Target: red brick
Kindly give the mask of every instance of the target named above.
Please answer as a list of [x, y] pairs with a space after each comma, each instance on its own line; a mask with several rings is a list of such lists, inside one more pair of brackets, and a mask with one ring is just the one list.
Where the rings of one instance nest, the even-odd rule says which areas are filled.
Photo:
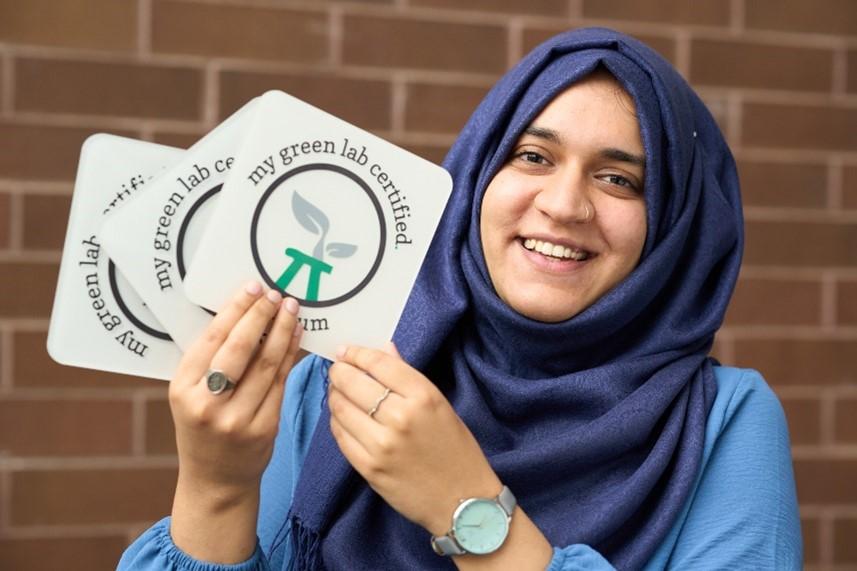
[[850, 563], [852, 564], [857, 563], [857, 537], [857, 518], [838, 518], [834, 520], [834, 529], [833, 544], [834, 560], [837, 564]]
[[726, 317], [726, 324], [731, 325], [819, 325], [821, 318], [821, 283], [816, 281], [795, 281], [768, 279], [740, 279]]
[[330, 75], [308, 74], [275, 74], [228, 71], [221, 75], [220, 117], [224, 118], [256, 96], [272, 89], [279, 89], [367, 130], [389, 130], [391, 126], [391, 106], [392, 92], [390, 82], [383, 81], [343, 78]]
[[696, 85], [706, 85], [805, 91], [830, 91], [832, 87], [833, 65], [833, 50], [774, 45], [763, 43], [698, 39], [691, 42], [691, 59], [690, 80]]
[[410, 0], [410, 4], [414, 6], [424, 6], [441, 8], [453, 10], [462, 10], [479, 11], [487, 13], [519, 13], [527, 15], [566, 16], [569, 11], [569, 4], [567, 0], [534, 0], [524, 3], [514, 0]]
[[15, 332], [13, 339], [13, 384], [20, 387], [35, 388], [126, 388], [137, 389], [164, 386], [161, 381], [61, 365], [53, 361], [48, 355], [46, 349], [46, 332]]
[[843, 207], [851, 209], [857, 209], [857, 166], [846, 166], [843, 170]]
[[827, 165], [816, 163], [773, 162], [739, 160], [738, 164], [743, 204], [751, 206], [769, 206], [789, 208], [822, 208], [826, 207], [827, 179]]
[[[25, 125], [0, 122], [0, 178], [5, 178], [52, 181], [74, 179], [81, 146], [85, 139], [99, 130], [67, 127]], [[113, 134], [133, 137], [137, 134], [125, 131], [111, 130]]]
[[5, 249], [9, 247], [11, 243], [11, 207], [12, 197], [7, 193], [0, 193], [0, 249]]
[[742, 134], [743, 145], [791, 149], [807, 149], [857, 151], [857, 108], [840, 106], [797, 105], [758, 103], [745, 103], [743, 111]]
[[132, 63], [108, 63], [65, 60], [59, 61], [21, 58], [16, 63], [15, 103], [18, 109], [26, 111], [50, 112], [76, 114], [193, 120], [199, 119], [202, 96], [202, 72], [198, 68], [174, 66], [160, 66]]
[[836, 400], [834, 417], [835, 425], [835, 438], [837, 442], [853, 444], [857, 444], [857, 398], [851, 397], [841, 397]]
[[816, 0], [812, 2], [783, 2], [779, 0], [753, 0], [745, 3], [745, 26], [749, 28], [790, 31], [811, 32], [830, 35], [840, 34], [849, 35], [857, 35], [857, 8], [852, 0]]
[[28, 0], [24, 2], [13, 0], [0, 0], [0, 40], [17, 43], [129, 51], [135, 50], [137, 41], [136, 32], [137, 0], [77, 0], [70, 2], [63, 0]]
[[195, 134], [191, 133], [181, 133], [161, 131], [155, 131], [153, 138], [153, 142], [183, 149], [187, 149], [200, 140], [206, 133], [204, 132], [200, 132]]
[[820, 525], [819, 520], [810, 518], [801, 518], [801, 528], [803, 540], [804, 556], [804, 563], [812, 564], [820, 562]]
[[846, 325], [857, 325], [857, 282], [840, 281], [837, 285], [837, 308], [838, 312], [837, 319], [838, 323]]
[[175, 427], [167, 400], [154, 400], [147, 402], [145, 419], [146, 433], [146, 453], [153, 455], [176, 454]]
[[430, 69], [445, 71], [466, 71], [488, 74], [500, 74], [506, 69], [507, 39], [506, 30], [502, 26], [435, 22], [409, 18], [396, 18], [346, 15], [344, 25], [343, 58], [346, 64], [388, 67]]
[[751, 367], [760, 370], [771, 385], [804, 385], [845, 384], [857, 382], [857, 342], [851, 340], [775, 338], [771, 339], [743, 339], [735, 342], [735, 365], [743, 367]]
[[462, 128], [489, 88], [444, 85], [440, 84], [414, 83], [407, 86], [407, 93], [405, 119], [405, 129], [411, 131], [418, 131], [455, 134]]
[[55, 525], [125, 523], [151, 521], [169, 514], [175, 488], [176, 474], [175, 469], [94, 469], [43, 471], [14, 471], [11, 476], [12, 499], [10, 507], [10, 517], [12, 525]]
[[127, 401], [87, 400], [23, 400], [12, 398], [0, 400], [0, 448], [15, 456], [33, 456], [108, 455], [131, 454], [131, 403]]
[[71, 196], [57, 195], [49, 195], [29, 194], [23, 196], [23, 248], [28, 249], [48, 249], [61, 250], [64, 242], [71, 200]]
[[818, 399], [807, 398], [780, 397], [788, 422], [790, 436], [792, 444], [816, 444], [820, 442], [821, 419], [820, 403]]
[[[829, 266], [857, 266], [857, 223], [785, 222], [750, 221], [746, 225], [745, 263], [757, 265], [806, 266], [810, 267]], [[795, 304], [803, 301], [796, 297]]]
[[320, 63], [328, 60], [328, 16], [321, 12], [309, 12], [245, 5], [221, 5], [179, 2], [168, 0], [155, 0], [153, 4], [153, 48], [155, 52], [196, 54], [211, 57], [215, 56], [260, 59], [296, 61], [304, 63]]
[[87, 571], [115, 568], [127, 544], [127, 539], [123, 534], [103, 537], [79, 537], [16, 539], [0, 539], [0, 568], [8, 570], [48, 570], [61, 569], [65, 571]]
[[441, 164], [449, 150], [448, 146], [443, 146], [423, 144], [397, 143], [401, 146], [411, 152], [419, 156], [436, 164]]
[[58, 265], [51, 263], [0, 262], [0, 274], [3, 278], [0, 282], [0, 317], [45, 317], [49, 316], [57, 281]]
[[[557, 25], [555, 26], [544, 26], [528, 27], [524, 29], [522, 46], [524, 53], [527, 53], [543, 42], [556, 35], [568, 30], [568, 26]], [[676, 49], [675, 41], [671, 38], [661, 36], [633, 33], [629, 33], [659, 53], [666, 59], [675, 65]], [[619, 31], [623, 31], [621, 25], [616, 27]]]
[[675, 24], [687, 24], [720, 26], [729, 24], [729, 3], [716, 0], [702, 0], [691, 2], [687, 2], [683, 0], [583, 0], [583, 14], [585, 18], [590, 18], [653, 22]]
[[813, 503], [829, 504], [852, 503], [857, 502], [857, 488], [854, 484], [857, 480], [857, 460], [845, 459], [795, 459], [794, 464], [798, 496], [800, 503]]

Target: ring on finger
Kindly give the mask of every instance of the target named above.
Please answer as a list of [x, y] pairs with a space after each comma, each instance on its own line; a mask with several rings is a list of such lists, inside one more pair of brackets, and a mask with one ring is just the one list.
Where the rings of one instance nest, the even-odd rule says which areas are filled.
[[373, 406], [368, 412], [368, 415], [371, 419], [375, 415], [379, 408], [382, 402], [387, 398], [388, 398], [392, 391], [389, 387], [386, 387], [382, 395], [378, 397]]
[[228, 390], [232, 390], [237, 384], [227, 375], [223, 371], [216, 369], [208, 369], [205, 375], [206, 386], [212, 395], [218, 395]]

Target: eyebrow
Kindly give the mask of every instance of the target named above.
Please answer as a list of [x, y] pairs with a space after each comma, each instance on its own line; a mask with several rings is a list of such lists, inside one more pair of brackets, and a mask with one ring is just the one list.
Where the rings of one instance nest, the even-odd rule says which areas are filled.
[[[602, 157], [632, 164], [640, 167], [645, 168], [646, 161], [644, 156], [638, 155], [616, 148], [608, 148], [600, 149], [599, 153]], [[562, 139], [558, 132], [554, 130], [530, 125], [525, 129], [524, 134], [545, 140], [558, 145], [562, 145]]]

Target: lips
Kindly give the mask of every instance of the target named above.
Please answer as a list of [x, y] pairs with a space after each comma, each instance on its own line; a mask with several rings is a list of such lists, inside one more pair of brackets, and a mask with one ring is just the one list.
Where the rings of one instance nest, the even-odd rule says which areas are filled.
[[594, 255], [593, 253], [583, 249], [536, 238], [522, 238], [521, 242], [524, 248], [530, 251], [536, 252], [548, 257], [563, 260], [572, 260], [580, 262], [588, 259]]

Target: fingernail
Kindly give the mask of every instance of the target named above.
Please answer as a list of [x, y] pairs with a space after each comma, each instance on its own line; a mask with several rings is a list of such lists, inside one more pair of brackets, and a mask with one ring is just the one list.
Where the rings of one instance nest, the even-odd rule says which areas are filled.
[[336, 351], [336, 356], [338, 359], [342, 359], [345, 355], [347, 351], [347, 347], [345, 346], [339, 346]]
[[275, 290], [271, 290], [267, 292], [266, 297], [269, 301], [275, 304], [282, 302], [282, 296], [279, 291]]
[[295, 316], [297, 314], [299, 309], [299, 305], [296, 299], [289, 297], [284, 302], [284, 306], [287, 311]]
[[255, 281], [250, 281], [245, 286], [245, 291], [249, 294], [255, 296], [259, 295], [262, 291], [262, 287], [260, 283]]

